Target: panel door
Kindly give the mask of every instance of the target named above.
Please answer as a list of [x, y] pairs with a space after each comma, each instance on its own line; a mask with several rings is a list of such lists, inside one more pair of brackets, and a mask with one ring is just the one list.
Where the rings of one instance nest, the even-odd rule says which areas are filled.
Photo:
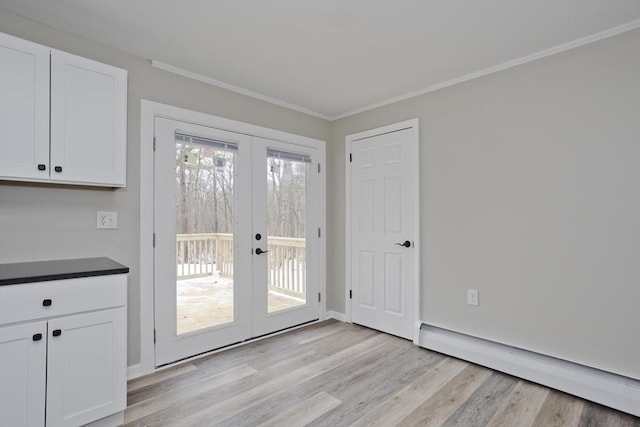
[[55, 181], [84, 183], [97, 185], [124, 186], [126, 182], [126, 121], [127, 71], [60, 51], [51, 50], [51, 179]]
[[32, 322], [15, 326], [0, 327], [0, 426], [25, 427], [43, 427], [45, 420], [46, 354], [47, 322]]
[[116, 308], [54, 319], [49, 321], [48, 334], [47, 389], [47, 427], [78, 426], [116, 413], [126, 408], [126, 308]]
[[50, 48], [0, 33], [0, 179], [48, 179], [49, 175], [49, 62]]
[[416, 236], [415, 217], [415, 190], [417, 183], [417, 171], [412, 167], [414, 158], [410, 138], [414, 130], [410, 128], [352, 142], [351, 190], [351, 242], [352, 290], [351, 313], [353, 322], [409, 339], [413, 337], [414, 297], [414, 288], [417, 280], [415, 266], [416, 261], [414, 248]]

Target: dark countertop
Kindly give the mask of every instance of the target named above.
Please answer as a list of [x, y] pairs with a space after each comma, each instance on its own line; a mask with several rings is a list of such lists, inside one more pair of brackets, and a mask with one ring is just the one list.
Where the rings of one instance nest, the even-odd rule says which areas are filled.
[[129, 268], [105, 257], [91, 258], [60, 260], [0, 264], [0, 286], [5, 285], [49, 281], [76, 278], [120, 274], [124, 274], [129, 272]]

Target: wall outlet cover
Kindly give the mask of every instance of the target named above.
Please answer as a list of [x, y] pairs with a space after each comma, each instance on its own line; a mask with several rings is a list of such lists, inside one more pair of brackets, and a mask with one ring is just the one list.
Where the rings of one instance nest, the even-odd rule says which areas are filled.
[[111, 211], [97, 211], [97, 229], [117, 229], [117, 212]]
[[467, 303], [470, 305], [478, 306], [479, 304], [479, 295], [478, 290], [472, 289], [468, 289], [467, 292]]

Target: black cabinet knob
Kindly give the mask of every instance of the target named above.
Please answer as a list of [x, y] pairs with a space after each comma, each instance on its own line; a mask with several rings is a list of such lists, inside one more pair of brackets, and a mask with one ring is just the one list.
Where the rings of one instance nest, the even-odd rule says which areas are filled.
[[42, 304], [44, 307], [48, 307], [52, 305], [52, 300], [50, 299], [44, 299], [42, 303]]
[[33, 341], [40, 341], [42, 339], [42, 335], [41, 333], [37, 333], [35, 334], [34, 334], [32, 338], [33, 338]]
[[62, 172], [62, 167], [60, 166], [55, 166], [54, 168], [55, 172], [59, 172], [58, 173]]
[[63, 332], [59, 329], [55, 329], [57, 330], [53, 330], [52, 333], [53, 336], [56, 337], [60, 336], [62, 333]]
[[45, 171], [46, 169], [46, 165], [44, 164], [38, 164], [37, 167], [39, 171]]

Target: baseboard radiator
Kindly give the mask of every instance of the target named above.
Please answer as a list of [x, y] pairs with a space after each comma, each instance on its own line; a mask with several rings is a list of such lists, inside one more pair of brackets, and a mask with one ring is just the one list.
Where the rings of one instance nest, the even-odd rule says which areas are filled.
[[419, 345], [423, 347], [537, 383], [611, 407], [636, 416], [640, 416], [640, 381], [630, 378], [533, 352], [443, 329], [422, 323], [419, 332]]

